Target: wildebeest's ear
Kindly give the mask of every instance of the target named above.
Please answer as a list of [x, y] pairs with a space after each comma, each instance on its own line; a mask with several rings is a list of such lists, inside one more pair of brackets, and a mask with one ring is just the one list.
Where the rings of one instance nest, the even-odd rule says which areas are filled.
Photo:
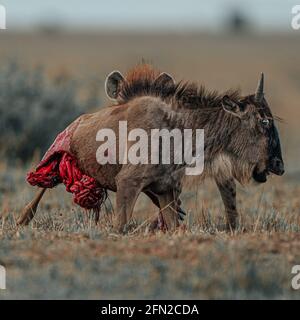
[[170, 74], [164, 72], [162, 73], [155, 79], [154, 84], [157, 86], [162, 86], [170, 84], [175, 84], [175, 80], [174, 79]]
[[227, 95], [225, 95], [222, 99], [222, 104], [223, 108], [225, 111], [230, 113], [236, 116], [241, 117], [244, 112], [244, 110], [241, 110], [240, 106], [237, 103], [230, 99], [231, 98]]
[[108, 97], [111, 99], [115, 100], [118, 96], [120, 89], [120, 87], [121, 83], [125, 81], [123, 75], [118, 71], [112, 71], [107, 77], [105, 81], [105, 91]]

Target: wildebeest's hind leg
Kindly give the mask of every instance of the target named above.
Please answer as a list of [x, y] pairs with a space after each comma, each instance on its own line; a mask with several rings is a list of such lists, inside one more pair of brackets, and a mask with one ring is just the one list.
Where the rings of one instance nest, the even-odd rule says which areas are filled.
[[159, 200], [157, 196], [153, 193], [150, 191], [145, 191], [144, 193], [149, 197], [155, 206], [159, 208], [159, 211], [158, 216], [153, 219], [152, 220], [150, 224], [150, 230], [153, 231], [158, 228], [160, 227], [160, 220], [162, 220], [162, 216], [161, 216]]
[[216, 179], [216, 183], [220, 192], [225, 207], [225, 211], [227, 220], [227, 228], [230, 230], [234, 230], [236, 227], [237, 220], [238, 214], [236, 207], [236, 187], [235, 182], [233, 178], [222, 181], [217, 181]]
[[178, 205], [178, 198], [174, 191], [172, 191], [162, 195], [158, 195], [159, 203], [160, 203], [161, 213], [164, 224], [165, 224], [168, 231], [174, 231], [179, 225], [177, 209]]
[[[162, 216], [160, 211], [159, 210], [159, 215], [152, 220], [150, 226], [150, 230], [152, 230], [152, 231], [160, 227], [160, 220], [162, 220]], [[161, 209], [157, 195], [150, 191], [145, 191], [144, 193], [150, 198], [154, 205]], [[177, 203], [177, 207], [178, 219], [182, 221], [183, 221], [186, 214], [186, 212], [180, 207], [181, 203], [181, 201], [178, 197]]]
[[26, 205], [22, 211], [20, 216], [17, 221], [17, 224], [20, 225], [28, 225], [33, 218], [36, 212], [38, 205], [44, 194], [46, 190], [46, 188], [41, 188], [38, 192], [34, 198], [30, 203]]
[[123, 233], [125, 231], [124, 228], [126, 224], [131, 218], [135, 203], [142, 189], [141, 184], [129, 180], [131, 179], [118, 179], [117, 185], [116, 202], [116, 212], [118, 221], [115, 227], [115, 231], [119, 233]]

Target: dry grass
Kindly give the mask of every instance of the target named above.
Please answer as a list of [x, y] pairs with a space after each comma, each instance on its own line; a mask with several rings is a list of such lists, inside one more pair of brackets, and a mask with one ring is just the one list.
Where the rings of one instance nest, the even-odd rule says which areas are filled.
[[[111, 233], [111, 224], [115, 217], [109, 202], [99, 225], [95, 226], [92, 218], [71, 203], [71, 196], [60, 187], [48, 192], [33, 223], [27, 227], [17, 228], [15, 222], [22, 206], [32, 198], [34, 190], [26, 185], [24, 178], [27, 168], [11, 168], [2, 163], [0, 167], [0, 211], [0, 263], [7, 267], [7, 291], [0, 291], [0, 298], [120, 298], [124, 299], [135, 298], [287, 298], [300, 299], [300, 291], [291, 290], [291, 269], [294, 264], [300, 264], [300, 209], [299, 140], [298, 136], [300, 70], [299, 41], [293, 37], [274, 36], [264, 37], [240, 37], [193, 35], [144, 36], [112, 35], [54, 35], [50, 37], [35, 35], [15, 35], [2, 33], [0, 57], [17, 55], [21, 52], [20, 61], [27, 65], [44, 64], [50, 76], [59, 73], [89, 75], [104, 75], [113, 69], [120, 68], [123, 72], [143, 57], [152, 60], [156, 65], [180, 78], [204, 81], [209, 88], [224, 89], [240, 84], [246, 94], [254, 90], [259, 72], [263, 70], [266, 74], [267, 97], [276, 115], [283, 117], [285, 121], [280, 126], [287, 173], [284, 178], [272, 178], [264, 185], [238, 190], [238, 203], [241, 215], [238, 231], [233, 234], [224, 232], [224, 220], [222, 202], [213, 183], [185, 188], [183, 196], [184, 208], [189, 212], [183, 225], [175, 234], [149, 233], [144, 219], [156, 214], [156, 210], [145, 197], [140, 197], [128, 235], [120, 236]], [[113, 195], [109, 196], [114, 203]]]
[[[300, 262], [300, 251], [299, 184], [287, 180], [273, 179], [269, 186], [253, 188], [239, 193], [239, 203], [241, 218], [238, 230], [233, 235], [224, 231], [224, 220], [221, 201], [214, 185], [209, 182], [183, 194], [184, 206], [188, 211], [187, 218], [178, 231], [172, 234], [159, 232], [155, 234], [150, 233], [144, 220], [156, 214], [156, 208], [144, 197], [140, 197], [128, 234], [121, 236], [112, 233], [111, 228], [115, 215], [108, 200], [99, 225], [94, 224], [93, 217], [72, 204], [70, 195], [63, 191], [63, 185], [48, 192], [33, 223], [29, 226], [18, 228], [15, 221], [24, 203], [33, 197], [34, 190], [27, 188], [21, 182], [24, 172], [16, 169], [8, 178], [17, 189], [7, 193], [2, 202], [2, 217], [0, 221], [0, 263], [7, 267], [8, 275], [8, 289], [0, 294], [4, 298], [89, 298], [95, 299], [114, 298], [128, 299], [133, 298], [176, 298], [180, 299], [197, 298], [300, 298], [300, 293], [291, 289], [291, 267]], [[114, 201], [112, 193], [109, 198]]]

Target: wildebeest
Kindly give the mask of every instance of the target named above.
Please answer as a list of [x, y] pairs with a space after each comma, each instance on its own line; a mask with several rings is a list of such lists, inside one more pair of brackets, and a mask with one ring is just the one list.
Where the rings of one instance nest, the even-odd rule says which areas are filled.
[[[118, 221], [116, 228], [117, 232], [123, 232], [126, 224], [130, 219], [139, 194], [144, 191], [160, 209], [163, 220], [168, 230], [174, 230], [178, 224], [178, 211], [181, 210], [179, 197], [181, 192], [185, 165], [169, 164], [111, 164], [99, 165], [96, 160], [96, 154], [99, 143], [95, 138], [99, 129], [108, 128], [118, 133], [119, 121], [127, 120], [128, 129], [141, 128], [148, 132], [154, 128], [180, 129], [193, 128], [204, 128], [204, 170], [200, 179], [213, 178], [218, 186], [225, 208], [228, 228], [235, 229], [238, 213], [236, 207], [236, 189], [235, 180], [245, 185], [252, 179], [259, 183], [266, 182], [269, 174], [283, 175], [284, 170], [279, 137], [270, 108], [264, 96], [264, 76], [261, 74], [256, 93], [242, 97], [238, 91], [228, 91], [222, 94], [212, 92], [188, 82], [180, 82], [176, 84], [168, 74], [160, 73], [146, 65], [140, 65], [130, 71], [125, 78], [117, 71], [110, 74], [106, 81], [106, 92], [111, 98], [116, 100], [116, 106], [104, 108], [95, 113], [82, 115], [72, 125], [69, 152], [78, 159], [79, 166], [84, 173], [96, 179], [103, 188], [116, 192], [116, 210]], [[20, 221], [24, 222], [32, 208], [36, 209], [41, 194], [31, 205]]]

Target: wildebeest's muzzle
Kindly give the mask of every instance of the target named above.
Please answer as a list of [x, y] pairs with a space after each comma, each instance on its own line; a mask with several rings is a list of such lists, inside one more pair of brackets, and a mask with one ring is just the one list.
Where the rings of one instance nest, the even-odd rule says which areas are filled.
[[268, 171], [272, 173], [280, 176], [284, 174], [284, 163], [282, 158], [280, 141], [278, 132], [275, 126], [273, 126], [273, 129], [270, 137], [269, 146], [269, 152]]

